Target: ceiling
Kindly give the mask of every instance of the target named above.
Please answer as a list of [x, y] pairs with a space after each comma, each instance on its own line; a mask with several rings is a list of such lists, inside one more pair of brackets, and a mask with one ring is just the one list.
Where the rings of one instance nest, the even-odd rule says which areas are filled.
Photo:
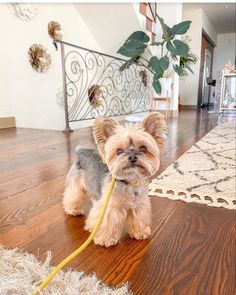
[[183, 4], [184, 9], [188, 10], [195, 9], [199, 9], [199, 8], [203, 9], [206, 14], [213, 25], [215, 29], [217, 34], [220, 34], [236, 32], [236, 4], [234, 3], [190, 3], [186, 4]]

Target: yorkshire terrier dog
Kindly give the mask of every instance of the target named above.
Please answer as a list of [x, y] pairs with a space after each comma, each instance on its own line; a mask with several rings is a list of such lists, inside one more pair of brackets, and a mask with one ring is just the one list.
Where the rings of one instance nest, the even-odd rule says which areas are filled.
[[99, 151], [78, 146], [76, 149], [76, 158], [67, 176], [66, 187], [64, 194], [63, 205], [67, 214], [74, 215], [84, 215], [86, 206], [92, 201], [92, 206], [86, 219], [85, 230], [92, 231], [99, 217], [112, 175], [117, 179], [102, 223], [94, 239], [94, 243], [108, 247], [117, 244], [125, 228], [131, 237], [139, 240], [148, 238], [151, 233], [151, 204], [148, 195], [148, 181], [155, 175], [159, 168], [160, 164], [160, 157], [166, 138], [167, 132], [167, 128], [164, 116], [156, 112], [152, 112], [144, 118], [143, 122], [135, 125], [129, 125], [123, 126], [116, 121], [110, 118], [96, 118], [93, 128], [93, 134]]

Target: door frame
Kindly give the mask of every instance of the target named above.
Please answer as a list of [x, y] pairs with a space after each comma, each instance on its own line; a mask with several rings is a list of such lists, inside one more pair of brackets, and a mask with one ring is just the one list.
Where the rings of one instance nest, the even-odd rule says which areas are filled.
[[216, 45], [212, 39], [209, 36], [203, 28], [202, 30], [201, 47], [200, 65], [199, 76], [198, 93], [198, 102], [197, 104], [200, 109], [201, 105], [200, 104], [202, 100], [202, 88], [203, 78], [203, 74], [205, 59], [205, 50], [203, 53], [203, 47], [202, 40], [204, 37], [209, 44], [210, 46], [209, 50], [210, 49], [212, 53], [211, 68], [211, 75], [212, 73], [213, 62], [214, 54], [214, 49]]

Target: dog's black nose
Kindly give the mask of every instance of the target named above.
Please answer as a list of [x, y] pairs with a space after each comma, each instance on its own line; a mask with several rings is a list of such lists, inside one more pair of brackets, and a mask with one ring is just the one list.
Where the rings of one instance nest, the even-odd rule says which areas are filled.
[[129, 155], [128, 158], [129, 162], [134, 163], [137, 161], [137, 156], [135, 155]]

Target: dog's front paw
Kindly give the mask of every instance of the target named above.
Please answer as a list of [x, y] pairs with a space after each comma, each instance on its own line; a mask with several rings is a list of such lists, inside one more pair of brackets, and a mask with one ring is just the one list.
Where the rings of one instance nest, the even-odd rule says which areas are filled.
[[65, 208], [64, 207], [66, 214], [74, 216], [83, 215], [85, 214], [84, 210], [76, 208], [71, 209]]
[[118, 240], [114, 238], [108, 238], [110, 239], [106, 238], [104, 239], [103, 237], [95, 236], [94, 239], [94, 243], [98, 245], [107, 247], [107, 248], [111, 246], [116, 245], [118, 242]]
[[137, 239], [138, 240], [144, 240], [148, 238], [151, 234], [151, 229], [150, 227], [146, 227], [141, 229], [139, 228], [133, 229], [133, 230], [129, 232], [130, 237], [133, 238]]

